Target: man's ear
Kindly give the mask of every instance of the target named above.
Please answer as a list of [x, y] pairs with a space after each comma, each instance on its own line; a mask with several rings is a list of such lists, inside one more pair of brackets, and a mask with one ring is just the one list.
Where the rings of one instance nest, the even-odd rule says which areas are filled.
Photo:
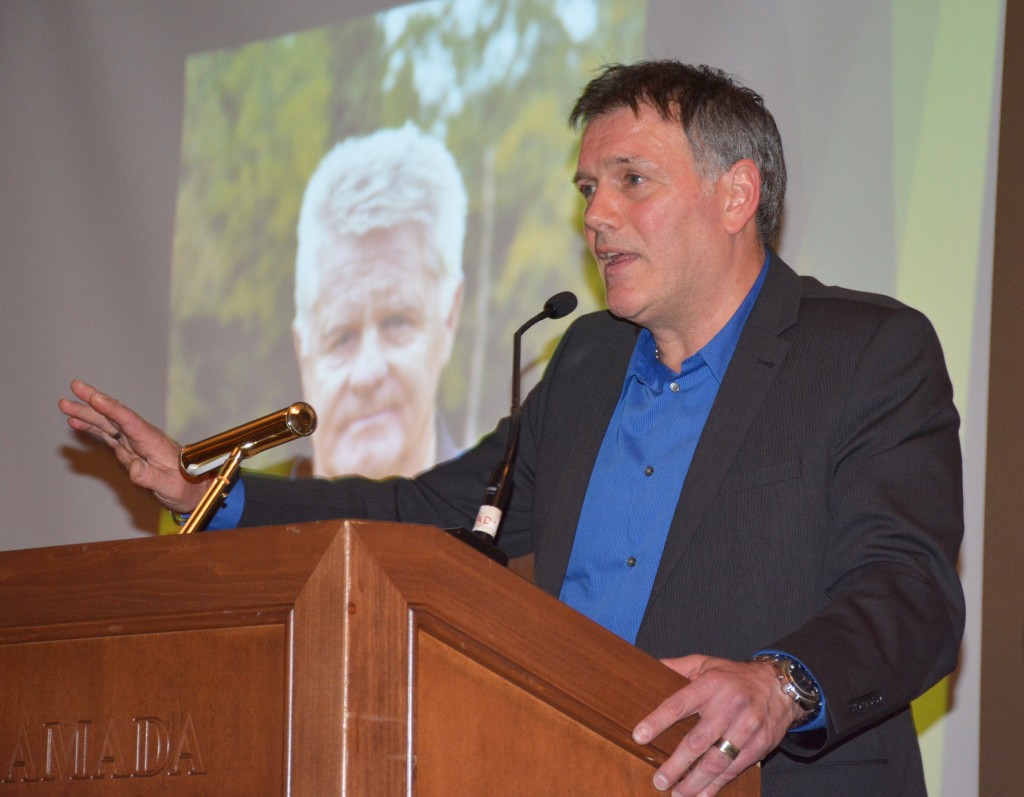
[[453, 294], [451, 305], [445, 321], [446, 326], [449, 331], [454, 334], [457, 330], [461, 313], [464, 286], [464, 282], [461, 278]]
[[464, 287], [464, 281], [460, 279], [459, 283], [453, 293], [451, 301], [451, 305], [444, 320], [445, 330], [445, 348], [443, 360], [446, 364], [451, 354], [461, 315]]
[[752, 222], [756, 228], [756, 215], [761, 195], [761, 177], [760, 172], [753, 160], [744, 158], [734, 163], [720, 179], [725, 192], [724, 222], [726, 231], [731, 235], [736, 235]]
[[303, 334], [303, 327], [300, 323], [299, 318], [294, 318], [291, 326], [292, 338], [296, 362], [299, 366], [300, 374], [302, 370], [302, 365], [305, 355], [305, 342]]

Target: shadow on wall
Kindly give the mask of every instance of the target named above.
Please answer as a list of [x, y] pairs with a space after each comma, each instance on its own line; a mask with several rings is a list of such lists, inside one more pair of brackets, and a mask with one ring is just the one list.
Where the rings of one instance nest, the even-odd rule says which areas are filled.
[[67, 445], [60, 448], [59, 452], [74, 474], [94, 478], [106, 484], [115, 495], [119, 503], [129, 514], [132, 527], [140, 531], [155, 535], [159, 533], [161, 508], [150, 493], [135, 486], [126, 477], [125, 470], [111, 454], [106, 445], [84, 433], [73, 433], [82, 445], [78, 447]]

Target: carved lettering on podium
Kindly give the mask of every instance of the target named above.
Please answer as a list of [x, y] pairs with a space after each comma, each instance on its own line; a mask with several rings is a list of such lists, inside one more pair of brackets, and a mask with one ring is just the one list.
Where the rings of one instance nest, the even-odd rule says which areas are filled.
[[[168, 776], [191, 776], [208, 774], [203, 763], [199, 741], [191, 715], [187, 715], [177, 731], [165, 720], [152, 716], [135, 717], [128, 721], [111, 718], [104, 724], [87, 719], [69, 723], [45, 721], [33, 726], [20, 725], [16, 730], [10, 755], [0, 759], [0, 765], [7, 762], [0, 785], [49, 781], [108, 780], [157, 776], [163, 773]], [[125, 757], [122, 739], [134, 739], [134, 757]]]

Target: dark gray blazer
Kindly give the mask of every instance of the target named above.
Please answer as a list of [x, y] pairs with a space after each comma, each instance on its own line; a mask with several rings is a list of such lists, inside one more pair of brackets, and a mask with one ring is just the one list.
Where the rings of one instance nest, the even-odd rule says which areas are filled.
[[[743, 660], [764, 647], [783, 649], [801, 658], [820, 680], [827, 699], [828, 729], [810, 734], [792, 734], [763, 767], [765, 795], [909, 797], [926, 793], [909, 702], [954, 668], [964, 620], [963, 593], [954, 567], [963, 529], [959, 422], [939, 343], [927, 318], [889, 298], [829, 287], [797, 275], [773, 254], [765, 283], [737, 346], [687, 474], [636, 645], [657, 658], [697, 652]], [[638, 329], [603, 312], [579, 318], [565, 334], [541, 382], [525, 401], [513, 498], [499, 540], [511, 554], [535, 552], [537, 585], [556, 596], [560, 590], [592, 468], [623, 383]], [[502, 458], [505, 421], [476, 448], [412, 480], [281, 481], [246, 475], [244, 526], [338, 517], [386, 518], [454, 527], [472, 524], [489, 470]]]

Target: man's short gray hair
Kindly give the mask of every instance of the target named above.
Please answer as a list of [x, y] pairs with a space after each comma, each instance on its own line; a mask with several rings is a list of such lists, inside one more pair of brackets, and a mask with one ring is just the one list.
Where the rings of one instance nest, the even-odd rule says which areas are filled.
[[436, 256], [441, 294], [449, 304], [462, 280], [462, 256], [466, 225], [467, 197], [458, 165], [443, 143], [408, 122], [401, 128], [380, 130], [365, 136], [347, 138], [334, 146], [320, 162], [306, 186], [299, 218], [295, 287], [296, 316], [300, 318], [313, 303], [318, 291], [318, 256], [330, 239], [358, 238], [371, 232], [397, 230], [417, 224]]

